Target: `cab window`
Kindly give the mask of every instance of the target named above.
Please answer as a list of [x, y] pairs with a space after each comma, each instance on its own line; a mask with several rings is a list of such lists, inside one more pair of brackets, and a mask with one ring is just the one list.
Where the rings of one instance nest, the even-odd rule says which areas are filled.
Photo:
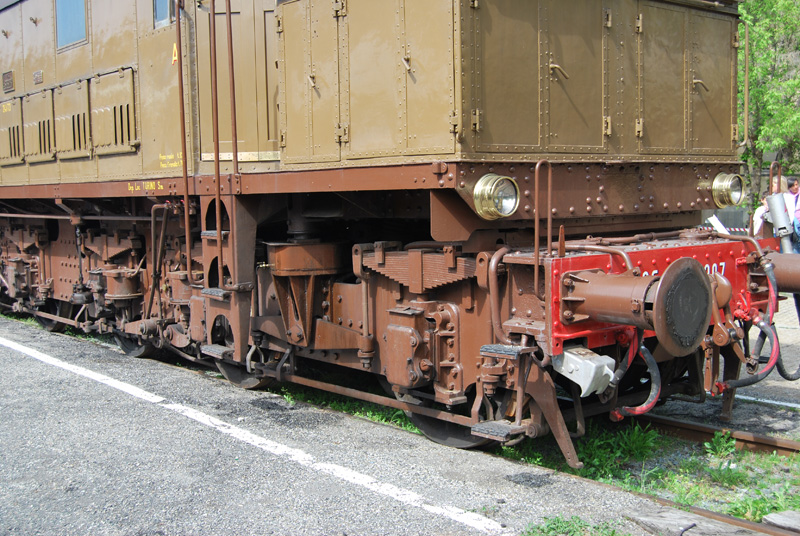
[[86, 19], [85, 4], [84, 0], [56, 0], [56, 10], [57, 44], [58, 48], [65, 47], [86, 40]]
[[154, 12], [154, 28], [165, 26], [169, 24], [175, 20], [175, 15], [174, 11], [175, 5], [174, 0], [153, 0]]

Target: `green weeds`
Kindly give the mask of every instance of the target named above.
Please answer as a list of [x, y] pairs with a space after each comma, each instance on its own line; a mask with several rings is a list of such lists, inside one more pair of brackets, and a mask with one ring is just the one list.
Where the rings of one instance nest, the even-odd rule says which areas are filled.
[[729, 432], [716, 432], [711, 440], [703, 444], [706, 452], [709, 456], [713, 456], [717, 458], [726, 458], [734, 454], [736, 448], [735, 446], [736, 442]]
[[522, 536], [624, 536], [610, 523], [604, 523], [593, 525], [576, 516], [566, 519], [559, 516], [549, 518], [545, 518], [544, 522], [538, 525], [530, 525], [522, 534]]

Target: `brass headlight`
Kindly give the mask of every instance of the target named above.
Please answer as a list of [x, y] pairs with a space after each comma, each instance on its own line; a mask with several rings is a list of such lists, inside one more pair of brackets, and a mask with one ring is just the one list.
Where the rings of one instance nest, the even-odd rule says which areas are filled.
[[720, 173], [714, 179], [712, 185], [712, 195], [715, 203], [719, 208], [723, 208], [731, 206], [737, 206], [744, 200], [744, 181], [741, 175]]
[[474, 187], [473, 195], [476, 211], [480, 217], [486, 220], [495, 220], [513, 215], [519, 205], [519, 189], [514, 179], [492, 173], [483, 176]]

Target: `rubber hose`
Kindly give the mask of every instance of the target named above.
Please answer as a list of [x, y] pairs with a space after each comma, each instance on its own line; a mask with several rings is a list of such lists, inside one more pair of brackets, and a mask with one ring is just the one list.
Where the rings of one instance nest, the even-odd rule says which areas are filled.
[[623, 407], [618, 410], [619, 413], [626, 416], [632, 416], [641, 415], [651, 410], [655, 405], [659, 398], [661, 390], [661, 377], [657, 362], [651, 353], [642, 342], [639, 348], [639, 352], [646, 364], [651, 380], [651, 388], [649, 397], [642, 405], [635, 407]]
[[774, 273], [774, 265], [770, 262], [766, 262], [763, 267], [768, 283], [769, 293], [769, 297], [767, 311], [768, 324], [772, 324], [774, 314], [777, 310], [778, 298], [778, 287], [777, 280]]
[[[767, 377], [775, 367], [780, 357], [780, 347], [777, 335], [773, 326], [769, 325], [762, 319], [758, 319], [757, 326], [766, 337], [770, 339], [771, 347], [770, 358], [764, 369], [758, 373], [742, 379], [728, 381], [723, 383], [724, 390], [731, 389], [753, 385]], [[763, 347], [762, 336], [760, 335], [755, 347], [759, 352], [753, 355], [759, 355], [761, 347]]]
[[627, 357], [621, 361], [619, 366], [615, 372], [613, 377], [609, 384], [611, 387], [616, 388], [619, 383], [627, 372], [627, 371], [634, 359], [636, 354], [635, 354], [639, 339], [638, 332], [633, 339], [629, 348]]

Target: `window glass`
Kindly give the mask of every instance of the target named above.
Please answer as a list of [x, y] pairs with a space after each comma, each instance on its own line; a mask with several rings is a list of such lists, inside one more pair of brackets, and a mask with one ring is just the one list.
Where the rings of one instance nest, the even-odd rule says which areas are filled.
[[86, 40], [86, 27], [85, 4], [84, 0], [56, 0], [57, 43], [59, 48], [81, 41]]
[[164, 26], [171, 23], [174, 19], [174, 0], [153, 0], [154, 10], [154, 27]]

